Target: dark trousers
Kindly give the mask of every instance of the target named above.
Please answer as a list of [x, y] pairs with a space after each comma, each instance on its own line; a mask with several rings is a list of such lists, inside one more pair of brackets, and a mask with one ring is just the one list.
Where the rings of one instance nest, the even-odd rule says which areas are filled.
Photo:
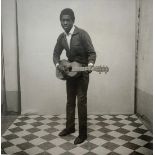
[[79, 77], [73, 78], [68, 79], [66, 83], [67, 97], [66, 115], [66, 120], [67, 118], [66, 125], [66, 129], [70, 130], [75, 129], [75, 114], [76, 100], [76, 96], [77, 98], [78, 115], [79, 123], [79, 136], [82, 137], [86, 137], [87, 135], [87, 92], [89, 81], [89, 75], [87, 72], [83, 72]]

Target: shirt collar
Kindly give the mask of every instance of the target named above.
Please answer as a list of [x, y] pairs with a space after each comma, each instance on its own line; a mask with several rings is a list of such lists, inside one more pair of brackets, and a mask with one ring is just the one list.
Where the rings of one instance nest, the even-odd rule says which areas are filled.
[[73, 25], [69, 33], [67, 34], [64, 30], [65, 35], [67, 36], [68, 35], [72, 35], [74, 33], [75, 27], [74, 25]]

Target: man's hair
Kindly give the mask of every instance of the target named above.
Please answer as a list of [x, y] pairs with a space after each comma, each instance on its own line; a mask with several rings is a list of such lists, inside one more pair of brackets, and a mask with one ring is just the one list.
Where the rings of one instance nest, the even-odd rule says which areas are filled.
[[63, 9], [60, 14], [60, 21], [63, 15], [69, 15], [74, 23], [75, 18], [73, 10], [69, 8], [65, 8], [67, 9]]

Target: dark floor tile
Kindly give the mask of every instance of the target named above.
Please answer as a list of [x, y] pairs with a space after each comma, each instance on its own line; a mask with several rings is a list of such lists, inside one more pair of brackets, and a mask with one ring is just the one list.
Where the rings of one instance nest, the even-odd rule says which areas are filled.
[[33, 147], [35, 146], [28, 142], [20, 144], [16, 145], [22, 150], [25, 150]]
[[35, 155], [51, 155], [51, 154], [45, 151], [43, 152], [42, 152], [38, 154]]
[[47, 126], [53, 127], [57, 125], [59, 125], [59, 123], [57, 122], [51, 122], [46, 124], [49, 125]]
[[28, 124], [25, 122], [18, 122], [13, 124], [17, 125], [15, 126], [22, 126]]
[[111, 152], [106, 155], [121, 155], [115, 152]]
[[134, 151], [129, 155], [145, 155], [138, 152]]
[[55, 121], [57, 121], [61, 119], [59, 118], [55, 116], [55, 117], [50, 118], [50, 120]]
[[104, 144], [101, 146], [111, 151], [115, 150], [118, 146], [119, 147], [120, 146], [116, 144], [111, 142], [108, 142]]
[[1, 150], [1, 154], [6, 154], [6, 153], [2, 147]]
[[65, 150], [67, 150], [67, 151], [72, 149], [76, 147], [75, 145], [69, 142], [67, 142], [59, 146], [61, 147]]
[[5, 142], [1, 143], [1, 148], [3, 148], [3, 149], [14, 145], [8, 141]]
[[129, 142], [123, 145], [123, 146], [128, 148], [134, 150], [138, 149], [140, 146], [136, 144]]
[[130, 125], [134, 127], [138, 127], [137, 128], [143, 125], [141, 124], [143, 123], [137, 123], [133, 122], [128, 125]]
[[109, 141], [113, 139], [114, 139], [116, 138], [107, 134], [104, 135], [98, 138], [101, 138], [105, 140]]
[[89, 126], [93, 124], [89, 122], [88, 123], [87, 121], [87, 126]]
[[146, 135], [142, 135], [139, 137], [137, 138], [150, 142], [148, 141], [152, 141], [153, 137]]
[[112, 132], [111, 131], [111, 130], [105, 127], [101, 128], [98, 130], [104, 133]]
[[28, 132], [33, 133], [40, 131], [42, 129], [39, 129], [35, 127], [36, 128], [27, 129]]
[[121, 118], [114, 117], [109, 120], [117, 121], [115, 122], [122, 120]]
[[124, 135], [120, 136], [119, 138], [126, 141], [130, 141], [134, 139], [135, 138], [130, 136]]
[[87, 141], [91, 141], [92, 139], [97, 138], [95, 136], [88, 134]]
[[102, 122], [106, 120], [106, 119], [102, 117], [99, 117], [97, 118], [94, 119]]
[[33, 126], [36, 127], [43, 125], [43, 123], [39, 122], [35, 122], [30, 124]]
[[70, 141], [76, 138], [76, 137], [72, 135], [70, 135], [61, 137], [63, 139], [67, 141]]
[[48, 133], [52, 133], [58, 131], [58, 129], [52, 127], [44, 130], [48, 132]]
[[112, 125], [114, 125], [118, 127], [122, 127], [126, 125], [127, 124], [119, 123], [121, 122], [117, 122]]
[[48, 141], [52, 140], [58, 137], [54, 136], [56, 135], [49, 134], [47, 135], [41, 137], [41, 138]]
[[[92, 152], [89, 152], [83, 155], [98, 155]], [[66, 153], [66, 155], [67, 155], [67, 154]]]
[[37, 121], [41, 121], [46, 119], [46, 118], [39, 116], [41, 117], [33, 118]]
[[145, 145], [143, 146], [149, 149], [153, 150], [153, 143], [146, 143], [148, 144]]
[[99, 146], [97, 145], [96, 145], [90, 142], [88, 142], [84, 143], [84, 144], [79, 147], [81, 147], [87, 150], [91, 150]]
[[25, 121], [31, 119], [27, 116], [24, 116], [17, 118], [22, 121]]
[[133, 122], [137, 120], [137, 118], [133, 118], [129, 116], [128, 118], [124, 118], [127, 120]]
[[38, 137], [32, 134], [31, 134], [21, 137], [28, 141], [38, 138]]
[[16, 128], [7, 129], [14, 133], [19, 132], [24, 130], [19, 127], [14, 127]]
[[53, 144], [49, 142], [45, 142], [45, 143], [39, 145], [38, 147], [42, 148], [43, 150], [47, 150], [56, 146], [54, 145]]
[[88, 127], [87, 130], [88, 133], [93, 132], [91, 131], [95, 131], [94, 130]]
[[61, 154], [62, 155], [75, 155], [67, 151], [66, 152]]
[[129, 130], [121, 128], [117, 129], [116, 130], [116, 131], [122, 134], [127, 134], [125, 133], [131, 132]]
[[15, 155], [30, 155], [26, 153], [27, 152], [21, 151], [14, 154]]
[[133, 131], [138, 133], [143, 134], [147, 132], [147, 130], [139, 128], [137, 128], [134, 130]]
[[103, 127], [110, 125], [107, 123], [103, 122], [99, 122], [95, 124]]
[[5, 139], [10, 140], [17, 138], [18, 138], [18, 136], [14, 134], [11, 134], [4, 136]]

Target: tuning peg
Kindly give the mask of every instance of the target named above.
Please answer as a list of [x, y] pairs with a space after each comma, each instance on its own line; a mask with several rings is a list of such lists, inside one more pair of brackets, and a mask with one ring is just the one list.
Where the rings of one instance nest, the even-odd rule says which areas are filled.
[[109, 67], [106, 66], [106, 72], [105, 73], [109, 72]]

